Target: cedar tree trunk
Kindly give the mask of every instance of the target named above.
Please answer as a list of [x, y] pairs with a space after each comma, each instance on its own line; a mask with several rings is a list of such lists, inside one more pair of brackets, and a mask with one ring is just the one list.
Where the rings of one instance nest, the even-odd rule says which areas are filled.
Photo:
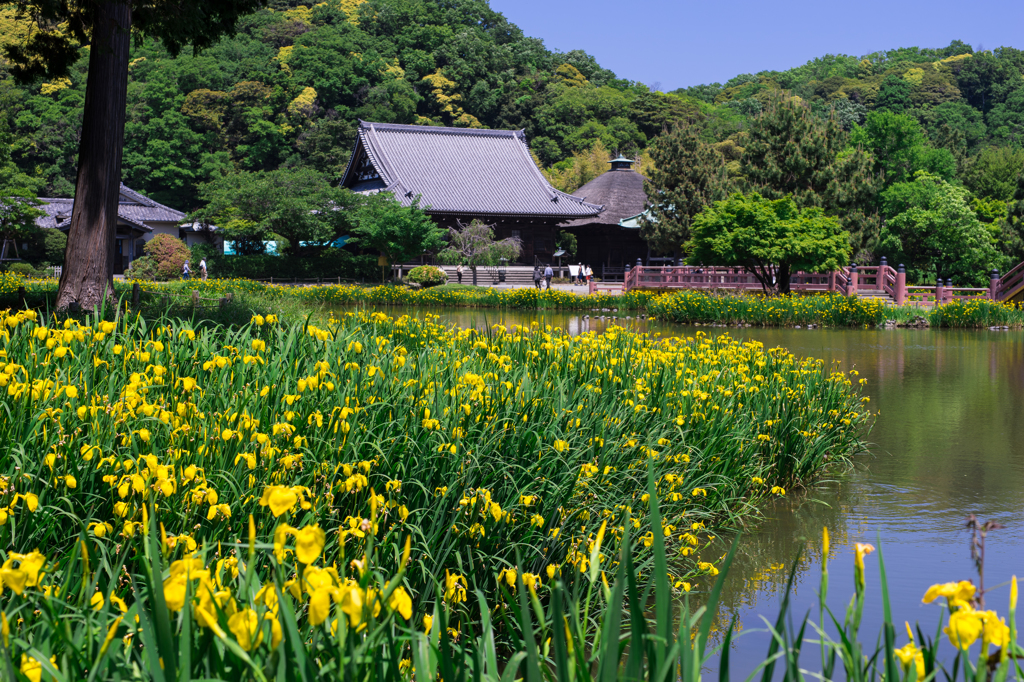
[[56, 301], [56, 310], [65, 310], [76, 301], [83, 310], [96, 310], [107, 300], [114, 304], [113, 279], [115, 241], [126, 109], [126, 95], [132, 14], [128, 0], [102, 0], [97, 5], [89, 62], [75, 196], [65, 260]]

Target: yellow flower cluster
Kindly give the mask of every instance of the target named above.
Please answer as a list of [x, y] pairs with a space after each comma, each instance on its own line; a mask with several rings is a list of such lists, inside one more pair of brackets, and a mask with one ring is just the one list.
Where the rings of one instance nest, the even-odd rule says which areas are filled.
[[[493, 574], [513, 563], [515, 550], [534, 551], [539, 576], [553, 566], [588, 572], [596, 528], [605, 522], [614, 541], [646, 524], [649, 507], [645, 480], [651, 467], [661, 501], [665, 542], [689, 559], [682, 573], [711, 575], [713, 566], [697, 555], [711, 537], [703, 527], [725, 508], [742, 508], [814, 477], [825, 464], [856, 448], [860, 428], [869, 418], [848, 375], [828, 371], [821, 363], [725, 337], [663, 338], [619, 330], [576, 337], [546, 327], [454, 330], [435, 321], [366, 312], [348, 313], [321, 325], [286, 326], [271, 316], [254, 316], [250, 325], [234, 330], [126, 319], [45, 324], [34, 313], [0, 311], [0, 410], [0, 450], [16, 446], [38, 456], [20, 469], [14, 456], [0, 459], [0, 534], [9, 532], [16, 514], [20, 546], [56, 552], [73, 545], [73, 536], [53, 532], [69, 509], [81, 517], [95, 541], [138, 548], [149, 513], [163, 529], [167, 550], [188, 553], [237, 538], [240, 522], [252, 515], [261, 529], [275, 532], [274, 555], [280, 562], [291, 556], [308, 572], [319, 557], [360, 557], [370, 543], [390, 543], [410, 532], [427, 575], [446, 575], [446, 600], [458, 602], [469, 587], [464, 570], [446, 562], [468, 554]], [[216, 602], [217, 572], [180, 556], [170, 587], [205, 585]], [[368, 594], [344, 596], [351, 576], [341, 571], [316, 583], [343, 609]], [[235, 621], [252, 631], [248, 613]]]

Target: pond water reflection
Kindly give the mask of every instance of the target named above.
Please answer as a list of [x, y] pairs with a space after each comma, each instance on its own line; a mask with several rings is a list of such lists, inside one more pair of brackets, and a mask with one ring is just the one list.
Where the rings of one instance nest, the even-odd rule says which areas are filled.
[[[814, 357], [859, 371], [878, 417], [869, 438], [871, 451], [858, 456], [855, 470], [765, 509], [765, 519], [743, 535], [738, 556], [723, 594], [721, 620], [725, 624], [734, 614], [746, 634], [736, 642], [731, 658], [732, 678], [743, 679], [763, 660], [769, 642], [760, 616], [775, 619], [789, 567], [799, 551], [805, 556], [795, 581], [793, 611], [798, 621], [809, 608], [816, 620], [822, 527], [828, 525], [832, 538], [828, 603], [840, 620], [853, 590], [853, 542], [881, 543], [886, 562], [895, 620], [920, 621], [925, 632], [933, 632], [941, 609], [920, 603], [925, 589], [933, 583], [976, 578], [963, 522], [968, 513], [1002, 522], [1007, 528], [991, 533], [987, 552], [986, 583], [989, 587], [1008, 581], [1012, 574], [1024, 575], [1024, 332], [921, 330], [821, 330], [688, 327], [633, 320], [586, 319], [576, 314], [446, 310], [437, 312], [443, 321], [465, 327], [538, 323], [564, 328], [574, 334], [588, 331], [601, 332], [613, 324], [664, 335], [728, 334], [786, 348], [797, 355]], [[881, 609], [877, 562], [868, 560], [868, 600], [862, 641], [875, 641]], [[989, 593], [989, 607], [1005, 613], [1009, 590], [1004, 586]], [[808, 647], [801, 665], [815, 670], [817, 653]], [[732, 540], [722, 538], [721, 554]], [[898, 633], [898, 646], [906, 636]]]

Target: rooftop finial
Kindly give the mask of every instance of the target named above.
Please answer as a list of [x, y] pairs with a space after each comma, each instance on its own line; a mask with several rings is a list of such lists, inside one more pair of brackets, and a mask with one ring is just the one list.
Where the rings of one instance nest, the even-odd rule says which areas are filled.
[[634, 161], [621, 155], [617, 158], [613, 159], [609, 162], [611, 165], [611, 170], [618, 170], [622, 169], [627, 170], [631, 170], [631, 167]]

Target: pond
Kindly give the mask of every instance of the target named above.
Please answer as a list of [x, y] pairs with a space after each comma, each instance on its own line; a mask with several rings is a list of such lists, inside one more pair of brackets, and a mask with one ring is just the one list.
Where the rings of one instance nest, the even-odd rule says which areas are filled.
[[[763, 661], [769, 642], [762, 617], [775, 621], [790, 566], [800, 552], [802, 556], [794, 585], [793, 614], [798, 621], [809, 610], [817, 621], [822, 527], [828, 526], [832, 539], [828, 604], [841, 621], [853, 590], [853, 542], [880, 544], [885, 558], [895, 621], [920, 622], [925, 633], [933, 633], [941, 608], [920, 603], [923, 593], [932, 583], [978, 578], [970, 556], [965, 515], [1000, 521], [1007, 528], [990, 533], [986, 554], [986, 585], [990, 590], [988, 607], [1006, 614], [1009, 577], [1024, 571], [1024, 331], [754, 329], [694, 327], [625, 319], [588, 319], [577, 314], [484, 310], [437, 310], [443, 321], [463, 327], [538, 323], [563, 328], [574, 334], [621, 325], [664, 335], [727, 334], [785, 348], [798, 355], [816, 357], [859, 372], [878, 417], [868, 438], [871, 450], [856, 457], [856, 469], [766, 509], [764, 519], [742, 535], [739, 550], [722, 599], [719, 621], [724, 625], [734, 616], [745, 634], [734, 644], [731, 656], [732, 678], [743, 679]], [[868, 596], [862, 641], [874, 642], [882, 611], [876, 555], [867, 561]], [[802, 666], [816, 669], [816, 648], [806, 647]], [[717, 555], [727, 552], [732, 538], [722, 538]], [[898, 631], [897, 646], [905, 643], [905, 633]]]

